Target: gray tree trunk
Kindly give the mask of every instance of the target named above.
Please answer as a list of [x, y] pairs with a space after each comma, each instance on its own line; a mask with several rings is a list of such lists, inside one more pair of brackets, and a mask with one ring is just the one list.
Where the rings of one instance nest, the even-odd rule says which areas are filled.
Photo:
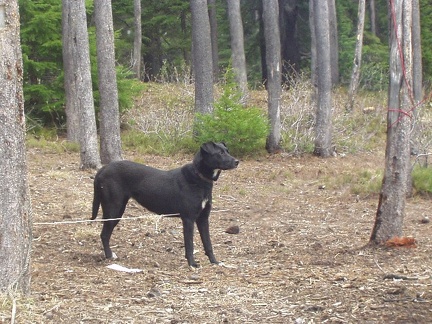
[[365, 9], [365, 0], [359, 0], [358, 11], [357, 31], [356, 44], [353, 64], [353, 68], [348, 94], [348, 103], [346, 109], [348, 111], [352, 111], [354, 106], [355, 98], [357, 94], [359, 84], [362, 59], [362, 55], [363, 35], [364, 31]]
[[212, 58], [213, 74], [213, 82], [217, 82], [219, 75], [219, 61], [218, 38], [217, 15], [216, 0], [207, 0], [208, 4], [208, 11], [210, 27], [211, 39]]
[[141, 78], [141, 62], [142, 50], [141, 52], [142, 46], [142, 38], [141, 15], [141, 0], [134, 0], [134, 45], [133, 60], [132, 69], [134, 72], [137, 79], [140, 80]]
[[337, 20], [335, 0], [320, 0], [323, 1], [327, 1], [328, 5], [329, 20], [330, 50], [331, 74], [331, 78], [332, 86], [338, 85], [339, 81], [339, 65], [338, 39]]
[[316, 60], [317, 82], [317, 104], [315, 128], [315, 143], [314, 154], [323, 157], [330, 157], [334, 152], [332, 145], [332, 111], [331, 90], [332, 86], [331, 73], [330, 33], [329, 14], [329, 10], [327, 1], [317, 0], [313, 0], [314, 25], [315, 27]]
[[73, 58], [73, 44], [69, 43], [73, 41], [76, 31], [76, 18], [72, 19], [71, 15], [75, 14], [77, 2], [66, 0], [62, 0], [62, 43], [64, 74], [65, 96], [65, 110], [66, 116], [67, 138], [69, 141], [78, 143], [80, 138], [79, 109], [76, 98], [78, 98], [77, 93], [77, 89], [75, 88]]
[[63, 17], [63, 27], [68, 26], [68, 30], [63, 32], [66, 49], [64, 50], [67, 55], [64, 59], [68, 67], [65, 71], [65, 88], [71, 87], [72, 91], [66, 90], [66, 101], [70, 103], [71, 107], [76, 106], [68, 112], [69, 114], [74, 113], [78, 114], [80, 132], [79, 133], [81, 168], [86, 169], [91, 168], [95, 169], [101, 166], [98, 147], [97, 132], [94, 106], [92, 86], [89, 45], [86, 16], [85, 0], [63, 0], [63, 5], [65, 9]]
[[[314, 0], [309, 0], [309, 25], [311, 36], [311, 82], [313, 86], [314, 89], [316, 90], [317, 84], [317, 62], [316, 45], [315, 24], [314, 4]], [[314, 91], [312, 100], [314, 101], [316, 96], [316, 91], [315, 91]]]
[[375, 0], [369, 0], [369, 6], [370, 18], [371, 32], [373, 35], [377, 35], [376, 20], [376, 13], [375, 4]]
[[234, 71], [236, 81], [239, 86], [239, 89], [242, 95], [241, 101], [244, 105], [246, 103], [248, 94], [246, 62], [244, 48], [244, 39], [243, 26], [240, 8], [240, 0], [227, 0], [228, 8], [228, 14], [230, 29], [230, 37], [232, 66]]
[[18, 5], [16, 0], [1, 2], [2, 6], [0, 13], [0, 47], [1, 51], [0, 64], [0, 171], [0, 283], [0, 292], [20, 291], [27, 294], [30, 289], [30, 258], [32, 238], [32, 233], [30, 195], [28, 187], [25, 142], [25, 126], [24, 103], [22, 84], [23, 80], [23, 69], [20, 39], [20, 27]]
[[[418, 123], [419, 116], [417, 107], [421, 102], [423, 98], [422, 59], [421, 33], [419, 0], [412, 0], [412, 36], [413, 58], [413, 97], [415, 108], [412, 113], [413, 124], [410, 136], [411, 137], [410, 144], [410, 154], [420, 154], [420, 147], [418, 139], [420, 134], [420, 131]], [[413, 166], [411, 163], [408, 174], [407, 185], [407, 197], [411, 196], [413, 192], [412, 175]]]
[[100, 132], [101, 160], [103, 164], [107, 164], [112, 161], [121, 160], [122, 156], [120, 130], [120, 124], [118, 94], [115, 64], [114, 39], [114, 33], [112, 11], [111, 0], [95, 0], [94, 3], [96, 32], [97, 48], [98, 81], [100, 96]]
[[281, 88], [281, 49], [279, 27], [278, 23], [279, 9], [277, 0], [266, 0], [263, 4], [263, 14], [264, 32], [266, 51], [267, 79], [268, 101], [268, 114], [270, 122], [270, 133], [267, 139], [266, 148], [269, 153], [274, 153], [280, 150], [281, 132], [280, 110]]
[[[410, 110], [413, 103], [410, 97], [410, 89], [412, 89], [412, 66], [413, 62], [412, 55], [411, 25], [412, 21], [412, 0], [394, 0], [394, 11], [389, 7], [390, 16], [396, 15], [390, 19], [390, 76], [387, 123], [387, 139], [384, 177], [377, 210], [375, 222], [371, 236], [370, 242], [376, 244], [382, 244], [391, 238], [402, 235], [402, 229], [405, 210], [408, 174], [411, 170], [410, 165], [410, 131], [411, 125]], [[403, 53], [399, 52], [398, 40], [402, 46]], [[403, 57], [405, 74], [401, 63], [401, 53]]]
[[191, 0], [190, 3], [192, 15], [192, 41], [193, 63], [193, 70], [195, 78], [195, 111], [204, 114], [213, 112], [213, 102], [214, 100], [213, 85], [212, 50], [210, 32], [210, 26], [206, 0]]

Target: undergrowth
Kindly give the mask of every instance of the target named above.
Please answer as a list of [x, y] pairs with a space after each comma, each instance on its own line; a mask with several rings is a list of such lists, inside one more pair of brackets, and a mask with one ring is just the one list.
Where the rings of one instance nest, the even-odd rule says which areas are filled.
[[[194, 136], [193, 132], [196, 121], [194, 110], [194, 91], [192, 83], [149, 83], [139, 97], [135, 99], [134, 106], [122, 115], [122, 137], [124, 149], [144, 154], [174, 155], [178, 153], [186, 153], [193, 154], [198, 149], [200, 142], [210, 140], [225, 141], [233, 154], [257, 156], [266, 154], [264, 149], [267, 126], [265, 117], [267, 109], [267, 92], [263, 90], [253, 90], [249, 92], [248, 106], [253, 108], [245, 108], [236, 100], [235, 89], [228, 81], [224, 87], [216, 87], [215, 115], [209, 118], [205, 127], [200, 130], [201, 136]], [[353, 112], [349, 113], [345, 112], [346, 90], [336, 88], [333, 92], [333, 141], [338, 154], [351, 154], [365, 152], [374, 152], [384, 149], [386, 124], [386, 95], [378, 92], [359, 92]], [[291, 83], [289, 88], [284, 89], [281, 99], [282, 146], [287, 155], [312, 154], [314, 141], [315, 107], [312, 100], [313, 94], [309, 79], [301, 77]], [[337, 186], [349, 186], [353, 194], [379, 193], [382, 180], [382, 173], [369, 170], [360, 170], [354, 174], [340, 174], [331, 185]], [[28, 135], [27, 146], [31, 148], [39, 148], [49, 152], [79, 152], [79, 145], [58, 138], [56, 129], [34, 128]], [[432, 193], [432, 169], [416, 167], [413, 172], [413, 183], [417, 193]], [[429, 133], [422, 131], [419, 140], [422, 152], [428, 152], [431, 144]], [[428, 114], [428, 109], [423, 109], [422, 125], [432, 119]]]

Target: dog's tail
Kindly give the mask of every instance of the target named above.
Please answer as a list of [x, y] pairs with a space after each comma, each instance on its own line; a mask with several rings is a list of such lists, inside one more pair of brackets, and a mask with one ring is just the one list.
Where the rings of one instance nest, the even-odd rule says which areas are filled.
[[100, 191], [96, 188], [98, 188], [97, 183], [97, 178], [95, 178], [94, 183], [94, 193], [92, 209], [92, 215], [91, 220], [92, 220], [96, 219], [98, 212], [101, 200], [100, 197]]

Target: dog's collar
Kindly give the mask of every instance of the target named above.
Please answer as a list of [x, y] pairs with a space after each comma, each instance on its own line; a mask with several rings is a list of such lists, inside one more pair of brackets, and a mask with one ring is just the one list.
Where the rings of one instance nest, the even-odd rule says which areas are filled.
[[209, 183], [213, 183], [215, 181], [212, 179], [210, 179], [204, 176], [198, 169], [195, 165], [196, 164], [192, 164], [194, 172], [199, 178]]

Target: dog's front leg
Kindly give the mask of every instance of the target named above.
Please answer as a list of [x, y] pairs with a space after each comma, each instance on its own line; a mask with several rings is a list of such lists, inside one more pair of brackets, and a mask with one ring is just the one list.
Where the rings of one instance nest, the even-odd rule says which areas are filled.
[[185, 256], [187, 260], [189, 266], [196, 268], [199, 265], [195, 262], [194, 255], [194, 246], [193, 242], [194, 226], [194, 221], [187, 217], [182, 216], [183, 228], [184, 241], [185, 249]]
[[197, 225], [201, 238], [204, 247], [205, 253], [208, 257], [210, 262], [213, 264], [218, 264], [218, 262], [215, 257], [213, 251], [209, 230], [209, 216], [210, 208], [208, 208], [208, 211], [204, 210], [202, 214], [196, 221]]

